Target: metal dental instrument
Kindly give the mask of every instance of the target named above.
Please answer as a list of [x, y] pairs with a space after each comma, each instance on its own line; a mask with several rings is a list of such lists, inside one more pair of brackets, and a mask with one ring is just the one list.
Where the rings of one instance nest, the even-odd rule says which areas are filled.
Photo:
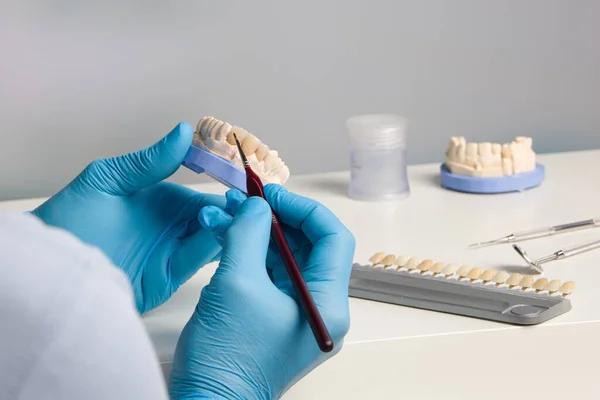
[[528, 256], [525, 250], [518, 245], [513, 244], [513, 247], [518, 254], [525, 260], [527, 264], [538, 272], [543, 274], [543, 269], [541, 265], [548, 262], [561, 259], [583, 253], [600, 247], [600, 240], [594, 241], [579, 245], [574, 246], [561, 250], [557, 251], [550, 255], [532, 261]]
[[596, 217], [591, 219], [553, 226], [552, 227], [538, 228], [530, 230], [513, 233], [498, 239], [484, 242], [480, 242], [469, 245], [469, 248], [481, 247], [504, 243], [509, 243], [529, 239], [533, 239], [572, 231], [600, 226], [600, 217]]

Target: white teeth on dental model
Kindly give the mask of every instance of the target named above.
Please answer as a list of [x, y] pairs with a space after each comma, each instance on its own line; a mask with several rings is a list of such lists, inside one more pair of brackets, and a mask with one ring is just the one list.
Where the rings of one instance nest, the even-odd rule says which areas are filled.
[[398, 268], [401, 268], [406, 266], [411, 257], [407, 255], [400, 255], [396, 260], [394, 263]]
[[215, 139], [218, 141], [226, 141], [227, 139], [227, 135], [231, 132], [232, 128], [232, 127], [229, 123], [225, 122], [220, 126], [220, 128], [216, 133]]
[[479, 278], [485, 284], [489, 283], [494, 277], [495, 277], [496, 273], [494, 270], [488, 269], [481, 274]]
[[277, 169], [278, 167], [282, 165], [281, 161], [278, 156], [277, 152], [273, 150], [269, 150], [269, 151], [264, 160], [264, 166], [265, 170], [270, 172], [271, 171]]
[[518, 286], [519, 282], [523, 279], [522, 278], [521, 274], [517, 273], [514, 273], [516, 274], [513, 274], [506, 280], [506, 284], [511, 288]]
[[532, 148], [532, 138], [518, 136], [510, 143], [501, 144], [488, 142], [480, 143], [467, 143], [464, 137], [451, 137], [446, 154], [446, 165], [451, 172], [458, 175], [464, 175], [478, 177], [497, 177], [517, 174], [534, 170], [536, 163], [536, 155]]
[[575, 283], [572, 281], [568, 281], [561, 285], [560, 288], [557, 290], [562, 293], [565, 297], [572, 293], [572, 292], [575, 288]]
[[244, 139], [248, 136], [249, 132], [244, 129], [244, 128], [237, 126], [234, 125], [231, 130], [231, 132], [227, 137], [226, 141], [231, 145], [234, 146], [236, 145], [235, 138], [237, 137], [238, 141], [243, 144]]
[[254, 136], [253, 135], [249, 136], [243, 141], [242, 145], [242, 149], [245, 154], [254, 154], [257, 150], [261, 144], [259, 140]]
[[536, 290], [537, 294], [538, 293], [544, 290], [548, 284], [548, 279], [546, 278], [540, 278], [536, 280], [531, 287]]
[[269, 151], [270, 150], [268, 146], [267, 146], [262, 143], [261, 142], [257, 150], [256, 151], [256, 156], [259, 161], [263, 161], [267, 155]]
[[244, 129], [238, 126], [233, 126], [226, 122], [208, 116], [203, 118], [198, 122], [194, 136], [195, 144], [202, 148], [230, 161], [239, 168], [243, 168], [240, 156], [235, 142], [234, 133], [237, 137], [252, 169], [265, 183], [285, 184], [290, 175], [289, 169], [279, 156], [277, 152], [269, 149], [269, 147], [261, 143], [259, 139]]
[[504, 284], [509, 275], [507, 272], [503, 271], [499, 271], [494, 277], [492, 280], [496, 285], [497, 286]]

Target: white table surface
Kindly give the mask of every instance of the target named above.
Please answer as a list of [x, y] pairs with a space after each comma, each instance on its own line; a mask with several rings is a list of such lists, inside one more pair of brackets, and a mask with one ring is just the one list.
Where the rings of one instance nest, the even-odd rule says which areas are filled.
[[[574, 280], [578, 286], [571, 297], [573, 310], [536, 327], [516, 327], [498, 323], [351, 298], [351, 328], [340, 354], [311, 373], [286, 395], [285, 399], [518, 399], [536, 396], [546, 399], [591, 399], [600, 396], [600, 317], [600, 249], [571, 258], [546, 264], [545, 276], [551, 279]], [[444, 190], [439, 186], [438, 163], [408, 167], [412, 195], [404, 200], [392, 202], [357, 202], [345, 196], [350, 176], [348, 172], [293, 176], [286, 186], [292, 191], [318, 200], [334, 211], [358, 239], [355, 261], [363, 263], [375, 252], [382, 251], [468, 265], [522, 272], [524, 263], [508, 244], [476, 250], [467, 250], [467, 244], [502, 236], [515, 231], [575, 221], [600, 216], [600, 150], [592, 151], [540, 155], [538, 159], [546, 168], [546, 180], [540, 187], [521, 193], [494, 195], [471, 195]], [[169, 302], [144, 316], [144, 320], [167, 373], [179, 332], [193, 311], [202, 287], [208, 282], [216, 266], [212, 264], [202, 270], [176, 293]], [[600, 238], [600, 229], [592, 229], [521, 243], [531, 256], [538, 257], [568, 246]], [[27, 210], [39, 205], [44, 198], [0, 203], [0, 209]], [[224, 187], [215, 183], [190, 186], [198, 191], [224, 193]]]

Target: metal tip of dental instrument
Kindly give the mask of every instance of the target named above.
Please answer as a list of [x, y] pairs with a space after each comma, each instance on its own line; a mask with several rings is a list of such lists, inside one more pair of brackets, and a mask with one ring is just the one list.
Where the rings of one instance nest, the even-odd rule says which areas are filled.
[[537, 263], [529, 258], [525, 250], [518, 245], [517, 244], [513, 244], [513, 248], [525, 261], [528, 265], [539, 273], [543, 273], [543, 268]]
[[505, 236], [505, 237], [489, 241], [481, 242], [474, 243], [468, 246], [470, 248], [476, 248], [485, 247], [508, 242], [511, 240], [511, 236]]
[[249, 163], [246, 156], [243, 151], [240, 143], [235, 133], [233, 133], [234, 138], [242, 161], [245, 167], [249, 167]]

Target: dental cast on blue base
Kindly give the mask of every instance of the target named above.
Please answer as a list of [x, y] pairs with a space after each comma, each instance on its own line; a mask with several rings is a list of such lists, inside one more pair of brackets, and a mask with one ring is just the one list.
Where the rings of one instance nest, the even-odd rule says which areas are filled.
[[520, 192], [540, 185], [545, 180], [545, 169], [543, 165], [536, 163], [536, 168], [532, 171], [518, 174], [499, 177], [476, 177], [452, 174], [444, 163], [440, 167], [441, 186], [445, 188], [461, 192], [483, 194], [493, 194], [513, 192]]

